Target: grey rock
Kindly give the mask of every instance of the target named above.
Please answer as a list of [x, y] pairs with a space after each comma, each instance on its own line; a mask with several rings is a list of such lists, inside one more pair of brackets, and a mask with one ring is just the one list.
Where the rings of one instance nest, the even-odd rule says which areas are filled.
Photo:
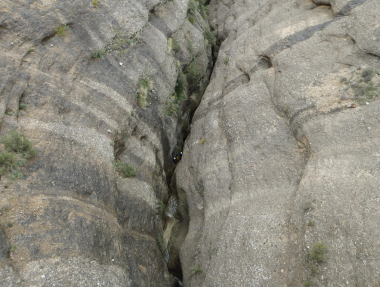
[[[199, 15], [193, 26], [187, 19], [187, 0], [170, 2], [157, 0], [137, 1], [98, 1], [96, 6], [90, 1], [19, 1], [3, 0], [0, 6], [0, 53], [2, 57], [0, 65], [0, 137], [6, 135], [13, 129], [24, 132], [34, 145], [39, 154], [22, 171], [25, 179], [11, 181], [6, 174], [1, 180], [8, 180], [9, 186], [1, 195], [0, 206], [9, 202], [9, 210], [1, 215], [1, 221], [11, 222], [13, 226], [0, 233], [0, 286], [171, 286], [176, 282], [168, 271], [156, 241], [163, 230], [164, 222], [154, 209], [157, 199], [166, 201], [169, 195], [168, 182], [175, 167], [171, 155], [177, 153], [183, 144], [183, 135], [188, 132], [190, 115], [195, 108], [187, 97], [175, 104], [172, 96], [179, 73], [193, 61], [199, 65], [200, 80], [187, 87], [199, 101], [207, 84], [210, 72], [211, 48], [205, 44], [203, 31], [208, 25]], [[139, 91], [139, 82], [148, 78], [152, 83], [145, 108], [138, 107], [136, 95]], [[135, 178], [122, 178], [115, 170], [114, 157], [122, 162], [127, 163], [138, 170]], [[175, 37], [181, 43], [186, 43], [187, 34], [194, 49], [190, 54], [183, 45], [183, 51], [175, 55], [168, 45], [169, 37]], [[18, 113], [20, 102], [28, 106]], [[174, 105], [175, 112], [168, 117], [169, 108]], [[9, 253], [11, 246], [17, 247]]]
[[[182, 160], [175, 171], [177, 190], [186, 194], [189, 217], [188, 233], [180, 249], [180, 257], [184, 278], [184, 286], [302, 286], [306, 280], [317, 286], [375, 286], [378, 281], [379, 216], [376, 189], [379, 184], [377, 162], [379, 98], [378, 86], [373, 96], [369, 92], [362, 75], [365, 69], [380, 70], [378, 45], [380, 17], [378, 1], [313, 1], [318, 4], [332, 4], [318, 6], [308, 1], [264, 1], [211, 1], [211, 22], [221, 44], [211, 81], [193, 118], [191, 133], [186, 142]], [[318, 265], [318, 275], [309, 275], [314, 262], [305, 255], [319, 241], [329, 248], [326, 261]], [[374, 87], [380, 82], [376, 74], [371, 80]], [[194, 267], [199, 265], [203, 271], [193, 274]], [[307, 226], [311, 220], [315, 225]], [[228, 56], [228, 64], [223, 63]]]

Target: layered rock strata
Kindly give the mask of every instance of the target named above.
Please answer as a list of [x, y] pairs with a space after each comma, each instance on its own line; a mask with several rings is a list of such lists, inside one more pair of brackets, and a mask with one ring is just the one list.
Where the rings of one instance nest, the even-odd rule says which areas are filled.
[[[176, 281], [168, 272], [159, 247], [163, 228], [161, 218], [156, 209], [156, 203], [166, 202], [168, 198], [168, 183], [174, 167], [171, 156], [180, 150], [183, 136], [187, 133], [191, 110], [197, 105], [209, 78], [211, 59], [211, 46], [204, 37], [204, 30], [209, 26], [198, 11], [193, 11], [192, 25], [187, 18], [188, 0], [162, 1], [157, 0], [137, 1], [93, 0], [33, 1], [2, 0], [0, 4], [0, 136], [5, 136], [12, 130], [23, 131], [39, 153], [22, 171], [24, 179], [11, 180], [9, 175], [1, 177], [0, 218], [0, 286], [170, 286]], [[182, 98], [173, 94], [181, 72], [187, 73], [188, 65], [196, 65], [197, 74], [185, 88]], [[115, 171], [115, 164], [128, 164], [137, 170], [136, 176], [124, 178]], [[186, 89], [192, 93], [187, 97]]]
[[[375, 0], [359, 1], [340, 0], [322, 1], [297, 0], [215, 1], [211, 2], [211, 23], [217, 34], [221, 45], [210, 83], [193, 118], [191, 133], [185, 144], [183, 160], [176, 169], [176, 188], [181, 197], [186, 199], [190, 218], [187, 235], [179, 250], [185, 286], [310, 286], [376, 286], [380, 280], [380, 235], [377, 227], [380, 220], [378, 187], [380, 183], [379, 152], [380, 41], [380, 2]], [[313, 249], [319, 242], [328, 249], [321, 258], [317, 257]]]

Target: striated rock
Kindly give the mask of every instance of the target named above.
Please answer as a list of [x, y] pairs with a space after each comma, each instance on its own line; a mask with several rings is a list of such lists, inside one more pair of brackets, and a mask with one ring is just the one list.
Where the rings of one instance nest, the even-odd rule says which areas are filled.
[[[34, 145], [39, 154], [22, 171], [25, 178], [13, 181], [7, 176], [2, 176], [0, 206], [9, 206], [0, 216], [0, 222], [9, 222], [12, 226], [2, 225], [0, 231], [0, 286], [171, 286], [176, 281], [168, 272], [157, 243], [163, 230], [163, 223], [156, 209], [156, 200], [167, 201], [170, 178], [174, 168], [171, 156], [181, 149], [183, 136], [188, 133], [190, 117], [208, 82], [211, 66], [211, 47], [204, 38], [203, 31], [209, 26], [197, 11], [193, 26], [187, 19], [188, 0], [164, 1], [155, 0], [141, 1], [90, 0], [58, 1], [25, 1], [3, 0], [0, 5], [0, 109], [1, 137], [15, 129], [24, 132]], [[183, 99], [173, 98], [178, 75], [194, 62], [199, 72], [197, 80], [185, 86]], [[115, 170], [114, 160], [121, 164], [128, 164], [137, 170], [136, 177], [122, 178]], [[186, 90], [191, 91], [191, 98], [187, 96]], [[178, 46], [174, 51], [174, 38]]]
[[[379, 214], [377, 188], [380, 184], [378, 161], [379, 131], [380, 61], [379, 43], [380, 35], [380, 2], [375, 0], [359, 1], [313, 1], [295, 0], [283, 1], [260, 0], [254, 1], [211, 1], [211, 24], [218, 34], [220, 49], [210, 83], [193, 118], [191, 133], [186, 142], [182, 159], [175, 172], [177, 192], [187, 199], [190, 220], [187, 234], [180, 251], [184, 286], [302, 286], [310, 283], [314, 286], [375, 286], [379, 281]], [[318, 262], [310, 251], [318, 241], [327, 247], [326, 262]]]

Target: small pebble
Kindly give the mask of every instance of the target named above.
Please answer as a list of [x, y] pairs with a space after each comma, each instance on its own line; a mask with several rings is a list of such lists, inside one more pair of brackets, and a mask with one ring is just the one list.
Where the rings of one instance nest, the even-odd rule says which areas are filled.
[[14, 45], [13, 41], [11, 44], [12, 45]]
[[366, 128], [369, 130], [371, 130], [371, 127]]
[[122, 66], [124, 64], [120, 62], [119, 65]]
[[51, 48], [52, 47], [55, 45], [51, 44]]
[[369, 102], [366, 102], [366, 105], [369, 105]]

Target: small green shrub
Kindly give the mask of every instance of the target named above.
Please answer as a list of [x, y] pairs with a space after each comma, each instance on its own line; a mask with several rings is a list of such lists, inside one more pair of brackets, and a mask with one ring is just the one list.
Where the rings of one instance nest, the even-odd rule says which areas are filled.
[[191, 272], [192, 274], [201, 273], [203, 272], [203, 270], [198, 263], [197, 265], [193, 266], [191, 270]]
[[55, 30], [55, 33], [60, 36], [64, 36], [66, 33], [66, 29], [67, 31], [68, 27], [67, 25], [63, 25], [61, 26]]
[[149, 90], [153, 88], [152, 81], [148, 78], [144, 78], [139, 81], [138, 86], [137, 103], [139, 107], [145, 109], [148, 105], [148, 98]]
[[225, 64], [223, 65], [228, 65], [229, 59], [228, 57], [225, 57], [223, 63]]
[[193, 16], [196, 12], [197, 8], [198, 5], [197, 5], [195, 0], [189, 0], [188, 7], [188, 12], [189, 14], [193, 14]]
[[12, 246], [11, 247], [9, 251], [11, 252], [9, 253], [11, 253], [15, 251], [16, 250], [16, 246], [14, 245]]
[[156, 242], [159, 250], [163, 258], [165, 258], [166, 254], [166, 249], [163, 243], [163, 237], [162, 233], [161, 233], [156, 236]]
[[312, 265], [310, 269], [310, 274], [313, 275], [317, 274], [318, 272], [318, 267], [314, 265]]
[[187, 84], [187, 80], [185, 75], [182, 73], [180, 73], [177, 79], [176, 85], [175, 88], [175, 92], [178, 100], [181, 101], [183, 98], [186, 91]]
[[309, 201], [305, 203], [304, 202], [303, 208], [304, 212], [307, 212], [313, 209], [312, 202], [313, 201]]
[[165, 203], [162, 200], [158, 199], [156, 201], [156, 211], [159, 213], [163, 212], [164, 210], [165, 212], [166, 207]]
[[311, 286], [311, 282], [310, 281], [306, 281], [304, 284], [305, 287], [307, 287]]
[[98, 1], [97, 0], [93, 0], [92, 3], [95, 8], [98, 6]]
[[311, 227], [312, 227], [316, 224], [312, 221], [309, 221], [307, 225]]
[[131, 112], [131, 116], [134, 117], [136, 117], [135, 111], [133, 109]]
[[195, 83], [199, 80], [200, 76], [200, 70], [194, 61], [192, 61], [189, 65], [186, 70], [187, 74], [187, 78], [189, 83]]
[[179, 44], [173, 39], [172, 40], [172, 51], [175, 53], [179, 52], [181, 49]]
[[9, 116], [13, 116], [14, 113], [13, 112], [11, 109], [7, 109], [5, 112], [5, 114]]
[[24, 102], [20, 102], [19, 105], [19, 110], [25, 110], [28, 106], [28, 104]]
[[94, 51], [92, 57], [94, 58], [103, 59], [105, 55], [105, 51], [102, 49]]
[[208, 20], [209, 19], [208, 10], [209, 6], [205, 4], [205, 0], [197, 0], [198, 2], [198, 8], [200, 12], [200, 13], [205, 20]]
[[194, 53], [194, 49], [192, 43], [188, 38], [187, 40], [187, 48], [190, 54], [193, 55]]
[[313, 245], [310, 252], [307, 255], [307, 257], [317, 262], [318, 263], [322, 263], [326, 261], [326, 254], [328, 250], [327, 248], [328, 247], [323, 244], [319, 242]]
[[123, 179], [124, 178], [136, 176], [137, 172], [138, 171], [131, 166], [126, 163], [123, 163], [119, 161], [115, 161], [115, 169]]
[[373, 72], [373, 70], [369, 68], [368, 68], [364, 70], [363, 69], [361, 76], [364, 78], [372, 74]]
[[0, 142], [4, 144], [5, 148], [8, 152], [13, 152], [19, 154], [25, 159], [29, 159], [35, 156], [37, 153], [33, 148], [33, 146], [31, 142], [27, 139], [25, 135], [21, 133], [21, 134], [17, 133], [15, 130], [10, 132], [10, 137], [4, 136], [2, 140]]
[[216, 39], [214, 33], [208, 28], [206, 28], [204, 32], [204, 36], [207, 40], [212, 46], [216, 44]]

